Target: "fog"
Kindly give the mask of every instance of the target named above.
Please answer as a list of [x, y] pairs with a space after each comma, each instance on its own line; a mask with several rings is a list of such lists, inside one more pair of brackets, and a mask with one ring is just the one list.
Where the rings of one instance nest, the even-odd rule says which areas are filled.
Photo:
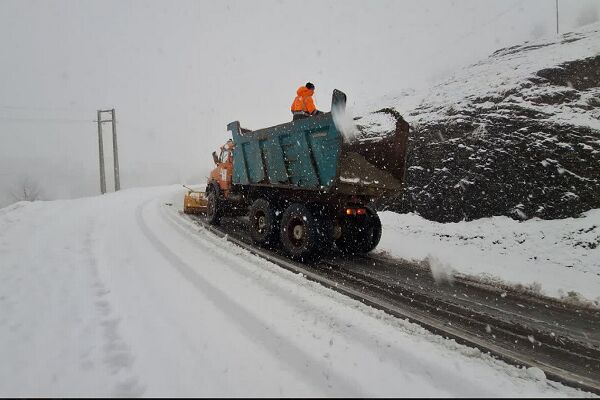
[[[95, 122], [97, 109], [116, 108], [121, 182], [121, 188], [179, 183], [202, 183], [213, 165], [210, 153], [227, 139], [226, 124], [236, 119], [251, 130], [291, 120], [290, 107], [297, 87], [311, 80], [316, 86], [315, 101], [319, 109], [329, 111], [331, 91], [336, 87], [347, 93], [351, 107], [369, 103], [386, 94], [429, 86], [458, 68], [483, 58], [498, 48], [537, 38], [556, 35], [556, 13], [554, 0], [484, 1], [181, 1], [0, 1], [0, 9], [0, 183], [0, 207], [22, 197], [23, 186], [34, 185], [41, 199], [58, 199], [99, 194], [97, 126]], [[598, 20], [599, 3], [594, 0], [559, 0], [561, 33]], [[104, 125], [108, 188], [112, 191], [110, 124]]]

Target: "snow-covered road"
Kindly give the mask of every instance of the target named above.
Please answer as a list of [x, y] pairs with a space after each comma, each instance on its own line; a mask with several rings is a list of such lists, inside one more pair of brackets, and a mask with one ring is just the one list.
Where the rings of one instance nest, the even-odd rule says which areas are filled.
[[535, 370], [518, 369], [467, 347], [428, 333], [419, 326], [391, 317], [265, 261], [201, 229], [177, 213], [184, 192], [177, 186], [127, 190], [99, 197], [48, 202], [20, 203], [0, 210], [0, 358], [0, 396], [430, 396], [586, 396], [590, 395], [546, 380]]

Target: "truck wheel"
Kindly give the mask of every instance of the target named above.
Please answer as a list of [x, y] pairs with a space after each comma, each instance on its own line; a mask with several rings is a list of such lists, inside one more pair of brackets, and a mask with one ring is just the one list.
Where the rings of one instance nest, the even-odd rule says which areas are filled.
[[382, 229], [380, 220], [376, 212], [369, 209], [369, 213], [364, 220], [348, 219], [341, 222], [342, 235], [335, 242], [339, 250], [345, 253], [352, 254], [358, 254], [367, 253], [373, 250], [378, 244], [381, 238]]
[[376, 248], [380, 241], [382, 232], [382, 227], [380, 219], [377, 213], [373, 210], [367, 208], [369, 215], [370, 219], [368, 228], [364, 232], [365, 238], [361, 251], [363, 253], [367, 253], [371, 251]]
[[302, 204], [295, 203], [287, 207], [282, 217], [280, 232], [281, 243], [285, 251], [289, 254], [291, 258], [303, 261], [307, 261], [313, 258], [319, 246], [320, 238], [322, 230], [319, 223], [315, 218], [312, 212]]
[[358, 248], [360, 244], [358, 229], [358, 224], [353, 220], [345, 220], [340, 222], [341, 233], [339, 237], [335, 241], [336, 246], [341, 252], [349, 254], [355, 254], [360, 252]]
[[250, 209], [249, 216], [250, 230], [250, 234], [255, 243], [262, 245], [273, 245], [277, 243], [279, 235], [279, 222], [274, 210], [266, 199], [256, 199], [253, 203]]
[[222, 214], [221, 206], [219, 203], [219, 199], [217, 193], [212, 189], [208, 195], [207, 208], [207, 219], [210, 224], [215, 225], [219, 225]]
[[335, 218], [329, 213], [325, 210], [317, 210], [313, 215], [319, 222], [318, 230], [319, 238], [318, 251], [322, 253], [326, 253], [330, 252], [334, 245], [334, 240], [336, 227]]

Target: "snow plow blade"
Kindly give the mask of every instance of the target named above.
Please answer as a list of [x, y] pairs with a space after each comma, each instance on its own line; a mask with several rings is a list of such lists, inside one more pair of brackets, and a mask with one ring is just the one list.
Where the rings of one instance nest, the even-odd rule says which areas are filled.
[[184, 197], [184, 206], [183, 210], [185, 214], [201, 214], [207, 212], [207, 198], [203, 192], [196, 191], [184, 186], [189, 191]]

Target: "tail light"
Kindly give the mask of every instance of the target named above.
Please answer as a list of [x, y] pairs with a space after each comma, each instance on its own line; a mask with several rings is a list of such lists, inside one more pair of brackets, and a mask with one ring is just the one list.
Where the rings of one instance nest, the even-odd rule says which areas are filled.
[[347, 216], [362, 215], [366, 215], [366, 209], [364, 208], [347, 208], [344, 210], [344, 214]]

